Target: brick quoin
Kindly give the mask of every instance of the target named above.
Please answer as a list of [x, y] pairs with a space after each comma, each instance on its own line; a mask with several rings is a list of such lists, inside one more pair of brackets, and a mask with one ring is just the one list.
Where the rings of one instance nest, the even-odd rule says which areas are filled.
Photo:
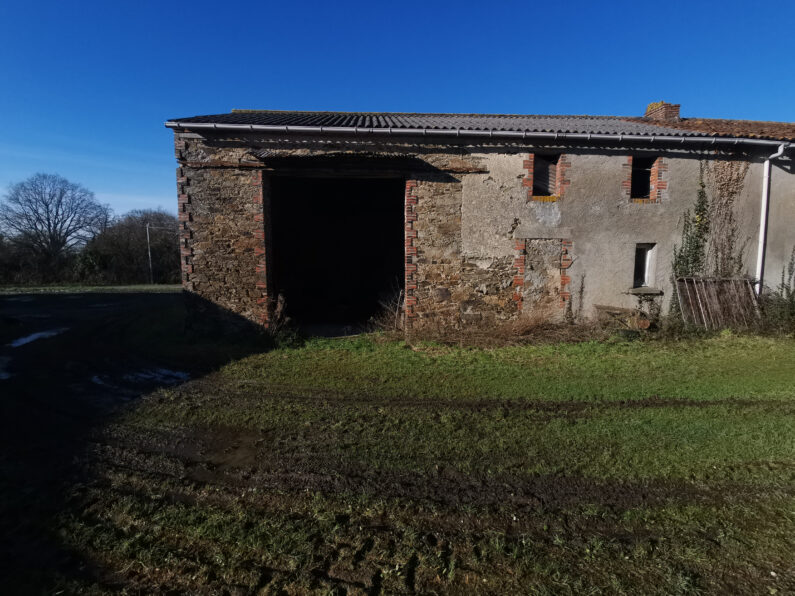
[[513, 270], [514, 274], [512, 283], [514, 290], [512, 297], [516, 304], [517, 311], [521, 313], [523, 306], [523, 294], [524, 278], [526, 263], [525, 264], [526, 254], [526, 240], [515, 239], [514, 242], [514, 255]]
[[[192, 276], [194, 272], [192, 239], [194, 234], [191, 229], [192, 217], [192, 207], [188, 187], [189, 181], [182, 167], [178, 167], [176, 171], [177, 177], [178, 207], [179, 234], [181, 277], [183, 288], [187, 290], [192, 289]], [[184, 141], [177, 141], [175, 145], [177, 154], [185, 145]]]
[[667, 180], [665, 179], [667, 176], [668, 166], [662, 157], [658, 157], [652, 166], [651, 171], [651, 181], [650, 202], [660, 203], [662, 200], [663, 191], [667, 190]]
[[523, 162], [523, 167], [525, 170], [524, 178], [522, 180], [522, 186], [527, 188], [527, 200], [529, 201], [533, 200], [533, 189], [534, 167], [534, 154], [530, 153], [527, 158]]
[[416, 206], [418, 202], [416, 191], [418, 184], [417, 180], [407, 180], [405, 184], [405, 219], [404, 223], [405, 237], [405, 307], [406, 325], [407, 329], [416, 317], [415, 307], [417, 303], [416, 295], [417, 283], [416, 277], [417, 265], [415, 261], [417, 253], [417, 247], [416, 242], [418, 234], [413, 225], [417, 220]]
[[[253, 237], [258, 241], [254, 251], [256, 258], [255, 273], [256, 307], [255, 316], [258, 323], [267, 328], [269, 324], [269, 299], [268, 295], [265, 232], [264, 213], [260, 212], [255, 215], [254, 220], [256, 224]], [[256, 187], [252, 198], [255, 204], [262, 210], [264, 201], [263, 174], [261, 170], [253, 173], [251, 183]]]
[[631, 188], [632, 174], [633, 156], [627, 156], [624, 164], [622, 164], [623, 176], [621, 184], [622, 193], [626, 198], [627, 200], [631, 200]]
[[569, 178], [566, 176], [571, 166], [571, 162], [570, 157], [564, 154], [560, 154], [556, 170], [556, 176], [555, 193], [558, 199], [562, 199], [571, 183]]
[[560, 271], [560, 299], [559, 306], [564, 309], [571, 298], [571, 294], [569, 288], [571, 281], [571, 277], [566, 273], [573, 263], [573, 259], [571, 255], [572, 241], [568, 239], [561, 239], [561, 246]]

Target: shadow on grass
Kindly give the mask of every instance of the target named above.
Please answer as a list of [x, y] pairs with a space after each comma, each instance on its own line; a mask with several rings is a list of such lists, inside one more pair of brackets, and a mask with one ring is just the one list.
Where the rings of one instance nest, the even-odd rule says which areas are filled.
[[[108, 294], [94, 293], [0, 299], [0, 316], [11, 332], [27, 333], [43, 326], [69, 329], [59, 335], [15, 347], [8, 343], [0, 344], [0, 361], [5, 362], [8, 378], [0, 381], [0, 535], [0, 581], [7, 593], [39, 593], [46, 590], [55, 575], [78, 578], [90, 565], [65, 549], [58, 534], [58, 519], [70, 514], [71, 504], [66, 501], [67, 489], [86, 480], [79, 476], [77, 462], [96, 432], [139, 397], [158, 388], [205, 375], [235, 359], [272, 349], [275, 341], [247, 319], [190, 296], [192, 306], [203, 314], [190, 325], [185, 303], [189, 298], [180, 294]], [[200, 325], [195, 321], [213, 321], [214, 325]]]

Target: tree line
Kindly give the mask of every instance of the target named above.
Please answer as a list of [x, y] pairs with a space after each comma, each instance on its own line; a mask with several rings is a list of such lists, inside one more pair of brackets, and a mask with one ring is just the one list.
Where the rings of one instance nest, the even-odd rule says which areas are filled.
[[[58, 175], [40, 173], [10, 187], [0, 202], [0, 284], [19, 284], [89, 283], [94, 284], [137, 284], [150, 282], [149, 255], [151, 251], [151, 273], [154, 283], [178, 283], [180, 278], [177, 217], [163, 210], [134, 210], [116, 217], [108, 205], [100, 203], [91, 191]], [[147, 247], [147, 223], [149, 228], [149, 242]]]

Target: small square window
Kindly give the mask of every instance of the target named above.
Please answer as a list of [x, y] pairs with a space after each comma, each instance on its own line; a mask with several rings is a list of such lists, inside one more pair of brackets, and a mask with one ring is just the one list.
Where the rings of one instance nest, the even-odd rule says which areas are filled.
[[656, 245], [652, 243], [641, 243], [636, 245], [635, 253], [634, 272], [633, 288], [649, 287], [653, 285], [654, 278], [655, 252]]
[[649, 199], [651, 190], [651, 171], [655, 161], [655, 157], [639, 157], [635, 156], [632, 161], [631, 180], [631, 191], [630, 198], [635, 199]]
[[533, 167], [533, 188], [532, 192], [533, 196], [552, 196], [556, 194], [557, 171], [560, 155], [542, 155], [536, 154], [534, 158]]

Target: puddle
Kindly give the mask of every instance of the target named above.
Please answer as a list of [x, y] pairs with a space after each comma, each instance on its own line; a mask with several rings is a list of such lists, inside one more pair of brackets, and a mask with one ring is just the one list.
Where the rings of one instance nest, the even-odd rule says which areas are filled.
[[6, 345], [13, 348], [15, 348], [27, 344], [40, 339], [49, 338], [55, 336], [68, 330], [70, 328], [61, 328], [39, 332], [17, 339]]
[[[154, 368], [152, 369], [144, 369], [123, 375], [120, 379], [128, 383], [139, 384], [143, 383], [145, 384], [154, 383], [168, 385], [173, 385], [187, 381], [191, 376], [187, 373], [161, 368]], [[93, 375], [90, 380], [93, 384], [114, 389], [120, 388], [113, 379], [107, 375]]]
[[127, 374], [122, 377], [125, 381], [132, 382], [153, 382], [169, 384], [174, 384], [186, 381], [190, 378], [189, 374], [183, 372], [160, 368], [146, 369]]
[[6, 380], [10, 378], [11, 374], [5, 371], [11, 360], [11, 357], [0, 357], [0, 380]]

